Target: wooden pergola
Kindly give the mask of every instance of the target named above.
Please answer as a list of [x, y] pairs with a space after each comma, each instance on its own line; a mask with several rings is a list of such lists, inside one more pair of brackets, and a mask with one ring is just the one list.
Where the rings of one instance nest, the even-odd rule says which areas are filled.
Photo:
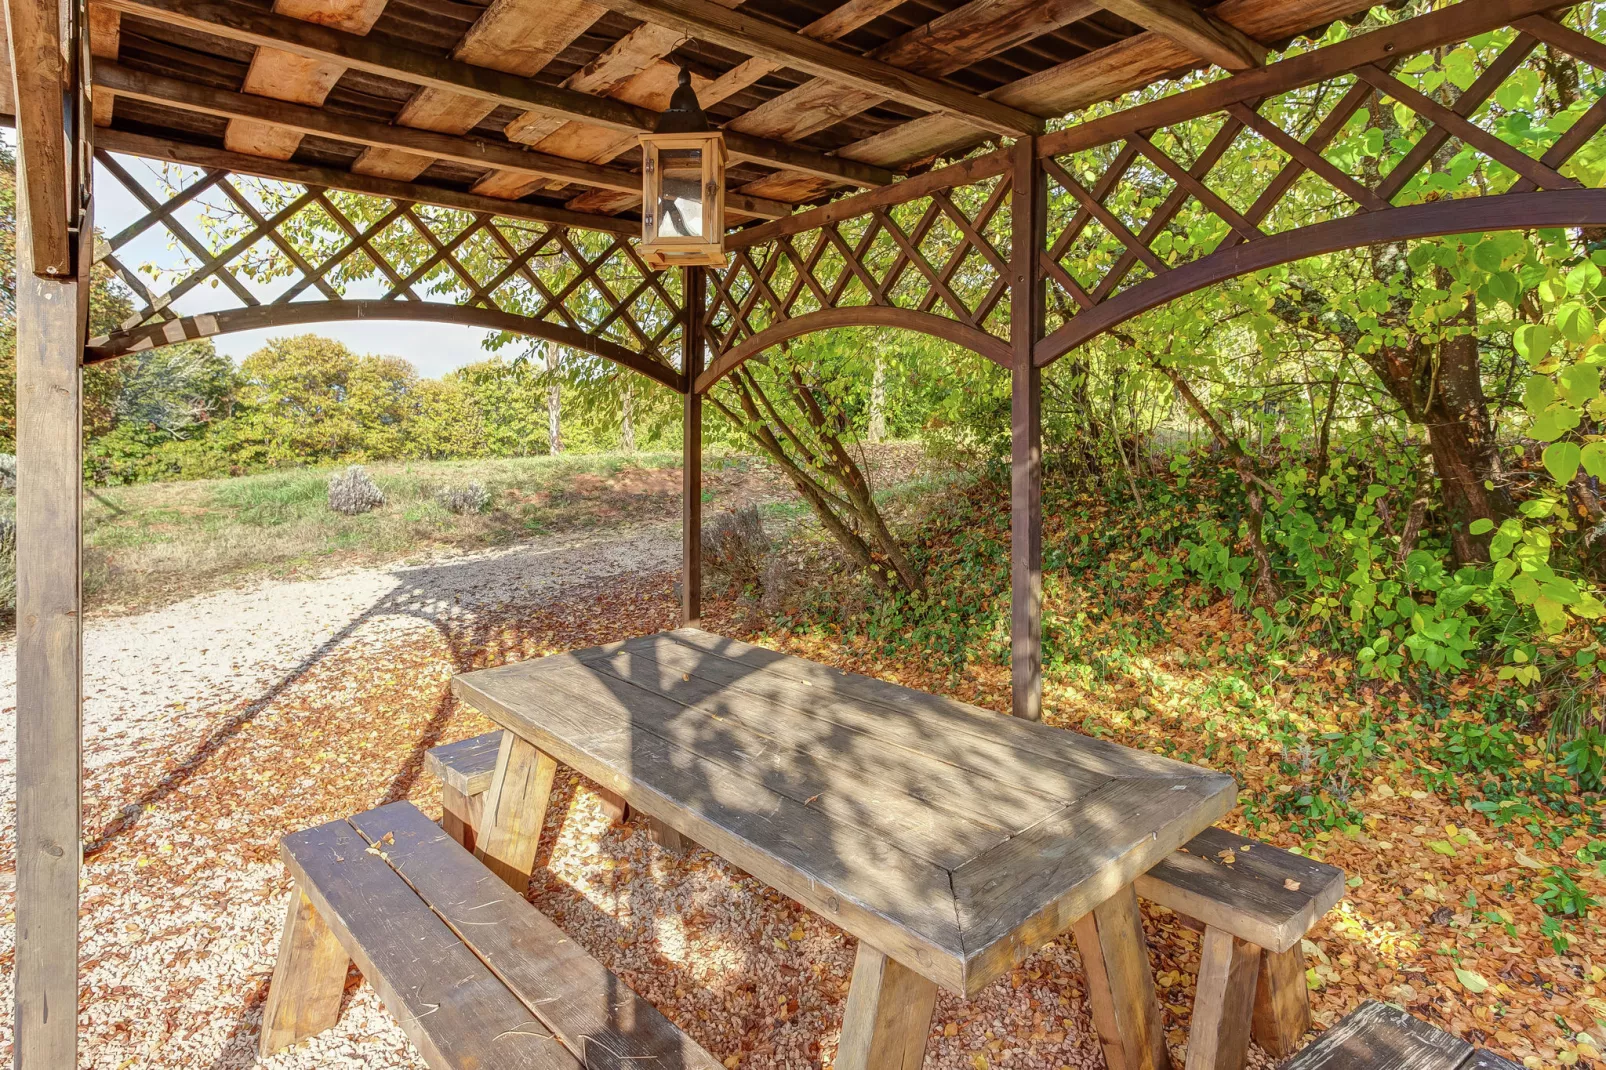
[[[741, 363], [803, 333], [855, 324], [906, 328], [957, 343], [1012, 375], [1012, 672], [1014, 713], [1041, 717], [1040, 370], [1078, 345], [1153, 307], [1217, 282], [1304, 257], [1371, 243], [1495, 229], [1606, 225], [1606, 196], [1562, 172], [1606, 123], [1605, 98], [1535, 154], [1500, 137], [1488, 102], [1540, 45], [1606, 71], [1606, 44], [1574, 29], [1556, 0], [1470, 0], [1319, 48], [1306, 46], [1334, 22], [1364, 15], [1367, 0], [859, 0], [422, 0], [7, 0], [13, 113], [18, 133], [18, 670], [16, 1054], [25, 1070], [76, 1066], [77, 902], [81, 856], [81, 366], [161, 345], [248, 329], [346, 319], [428, 319], [508, 330], [599, 355], [684, 395], [684, 621], [698, 621], [701, 397]], [[635, 139], [664, 108], [683, 67], [727, 142], [728, 267], [653, 272], [636, 252], [641, 180]], [[1422, 133], [1391, 170], [1368, 180], [1323, 156], [1355, 116], [1384, 99], [1414, 115]], [[1409, 61], [1509, 27], [1509, 44], [1457, 93], [1419, 89]], [[87, 337], [87, 277], [100, 261], [132, 288], [141, 307], [107, 337]], [[161, 294], [118, 256], [142, 235], [164, 231], [189, 255], [189, 272]], [[117, 234], [95, 235], [91, 191], [95, 160], [149, 211]], [[1419, 178], [1464, 149], [1481, 155], [1503, 182], [1450, 195], [1422, 191]], [[1212, 172], [1228, 151], [1251, 141], [1278, 154], [1259, 190], [1213, 188]], [[223, 197], [248, 224], [221, 249], [183, 220], [201, 197]], [[130, 155], [189, 166], [187, 183], [156, 196], [119, 162]], [[288, 283], [266, 298], [240, 270], [243, 257], [278, 257]], [[1217, 125], [1203, 146], [1183, 152], [1165, 131], [1208, 118]], [[290, 236], [312, 217], [335, 238], [314, 258]], [[1141, 219], [1118, 205], [1120, 189], [1135, 182], [1154, 192]], [[1306, 101], [1297, 130], [1268, 118], [1268, 101]], [[1320, 213], [1289, 210], [1291, 190], [1316, 183]], [[1157, 239], [1182, 228], [1210, 239], [1157, 248]], [[276, 180], [270, 199], [234, 176]], [[1180, 87], [1173, 80], [1201, 69], [1217, 74]], [[1266, 59], [1302, 37], [1288, 59]]]

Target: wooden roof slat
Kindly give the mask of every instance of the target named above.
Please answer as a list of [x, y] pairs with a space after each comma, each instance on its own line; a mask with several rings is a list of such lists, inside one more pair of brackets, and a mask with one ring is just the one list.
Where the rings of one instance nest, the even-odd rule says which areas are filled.
[[[255, 51], [242, 88], [242, 92], [319, 107], [347, 69], [344, 65], [311, 59], [278, 49], [263, 47]], [[387, 0], [276, 0], [273, 11], [283, 16], [312, 21], [358, 35], [367, 34], [384, 9]], [[286, 159], [292, 158], [301, 139], [300, 132], [251, 120], [231, 120], [223, 142], [229, 150]]]
[[789, 68], [800, 70], [864, 91], [932, 111], [942, 111], [987, 130], [1005, 133], [1037, 134], [1044, 129], [1043, 119], [1022, 109], [1001, 105], [873, 55], [862, 56], [740, 12], [730, 11], [709, 0], [602, 0], [610, 9], [654, 24], [675, 28], [688, 35], [721, 44], [754, 57], [767, 58]]
[[[121, 17], [117, 11], [93, 3], [87, 10], [91, 54], [95, 60], [116, 60], [120, 49]], [[110, 126], [114, 113], [114, 97], [109, 93], [92, 94], [93, 123], [98, 127]], [[9, 70], [6, 79], [9, 83]]]
[[1198, 56], [1231, 71], [1245, 70], [1264, 65], [1269, 50], [1229, 22], [1200, 11], [1179, 0], [1100, 0], [1101, 5], [1138, 25], [1159, 33]]
[[[453, 50], [452, 59], [525, 77], [535, 75], [603, 15], [604, 9], [586, 0], [494, 0]], [[466, 134], [494, 109], [495, 104], [478, 97], [427, 87], [418, 90], [396, 118], [397, 125], [418, 127], [449, 134]], [[414, 179], [429, 166], [430, 157], [395, 149], [373, 148], [365, 151], [353, 166], [353, 171], [404, 180]]]
[[[827, 13], [797, 32], [821, 41], [832, 41], [871, 21], [900, 4], [903, 0], [853, 0]], [[693, 83], [703, 107], [711, 106], [748, 87], [781, 67], [778, 63], [762, 58], [751, 58], [711, 82], [693, 74]], [[647, 90], [647, 82], [654, 82], [653, 91], [664, 92], [664, 106], [673, 87], [673, 66], [660, 58], [643, 69], [640, 74], [617, 86], [611, 93], [636, 103], [649, 104], [639, 96]], [[588, 190], [568, 202], [571, 210], [611, 214], [628, 208], [639, 201], [639, 197]], [[538, 143], [539, 149], [561, 155], [575, 155], [585, 131], [594, 129], [578, 123], [565, 125]], [[616, 139], [591, 159], [611, 159], [634, 143], [634, 139]], [[727, 193], [727, 208], [739, 208], [738, 201], [749, 195]], [[601, 59], [591, 67], [602, 66]]]
[[[879, 47], [872, 55], [931, 74], [948, 74], [992, 54], [1098, 11], [1090, 0], [973, 0], [966, 4]], [[728, 129], [790, 140], [807, 136], [881, 102], [874, 94], [857, 92], [820, 77], [780, 96], [728, 125]], [[819, 181], [782, 174], [744, 187], [744, 192], [791, 201], [809, 200], [826, 189]], [[941, 116], [945, 124], [957, 122], [948, 116]], [[983, 136], [972, 128], [972, 139]]]
[[[216, 0], [107, 0], [108, 6], [161, 23], [180, 26], [194, 32], [250, 44], [278, 47], [314, 58], [331, 59], [376, 75], [525, 110], [537, 109], [630, 132], [653, 129], [658, 113], [619, 101], [578, 92], [459, 61]], [[860, 186], [883, 186], [896, 177], [888, 169], [837, 159], [804, 147], [733, 133], [726, 138], [731, 154]]]
[[[991, 97], [1047, 112], [1070, 112], [1126, 93], [1199, 65], [1200, 59], [1165, 36], [1150, 31], [1121, 41], [993, 91]], [[1369, 9], [1369, 0], [1315, 0], [1297, 5], [1284, 0], [1227, 0], [1208, 10], [1210, 14], [1258, 40], [1278, 41]], [[839, 150], [842, 157], [894, 168], [970, 147], [981, 141], [975, 132], [943, 115], [930, 115], [896, 127]], [[806, 200], [825, 191], [821, 183], [798, 181], [790, 189], [772, 185], [750, 191], [790, 201]]]

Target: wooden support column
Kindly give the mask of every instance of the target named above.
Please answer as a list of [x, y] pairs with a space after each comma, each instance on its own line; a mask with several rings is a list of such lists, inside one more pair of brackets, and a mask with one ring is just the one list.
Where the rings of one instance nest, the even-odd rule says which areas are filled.
[[1073, 925], [1073, 933], [1086, 973], [1093, 1020], [1109, 1070], [1172, 1070], [1135, 892], [1129, 885]]
[[860, 940], [846, 1005], [838, 1054], [834, 1063], [836, 1070], [919, 1070], [923, 1063], [937, 989], [935, 984]]
[[1013, 145], [1011, 205], [1011, 366], [1012, 388], [1011, 431], [1011, 665], [1013, 715], [1037, 722], [1042, 716], [1041, 598], [1042, 461], [1041, 444], [1041, 373], [1033, 358], [1033, 344], [1042, 337], [1044, 324], [1044, 285], [1038, 262], [1046, 240], [1046, 182], [1037, 158], [1035, 138], [1021, 138]]
[[534, 869], [540, 836], [558, 765], [553, 758], [511, 732], [504, 731], [496, 769], [484, 806], [482, 827], [476, 834], [475, 857], [517, 892], [524, 894]]
[[684, 323], [682, 340], [683, 382], [683, 561], [681, 622], [683, 626], [700, 627], [701, 611], [701, 492], [702, 396], [696, 390], [696, 381], [703, 368], [701, 325], [706, 281], [703, 268], [683, 268]]
[[[15, 1064], [20, 1070], [54, 1070], [76, 1066], [78, 906], [81, 859], [81, 424], [81, 360], [86, 340], [88, 247], [78, 248], [79, 277], [44, 277], [31, 270], [37, 259], [32, 213], [45, 201], [30, 194], [32, 154], [18, 154], [16, 391], [18, 472], [16, 517], [17, 633]], [[93, 232], [86, 211], [81, 233]]]

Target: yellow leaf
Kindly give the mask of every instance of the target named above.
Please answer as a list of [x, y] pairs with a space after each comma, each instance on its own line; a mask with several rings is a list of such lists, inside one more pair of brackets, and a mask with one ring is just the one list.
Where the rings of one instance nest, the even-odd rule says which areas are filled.
[[1543, 870], [1546, 868], [1543, 863], [1537, 861], [1520, 849], [1515, 851], [1515, 858], [1518, 864], [1526, 868], [1537, 870]]
[[1478, 973], [1457, 967], [1454, 972], [1457, 979], [1465, 989], [1474, 994], [1480, 994], [1488, 990], [1490, 983]]
[[1230, 850], [1218, 851], [1218, 858], [1222, 860], [1225, 864], [1230, 865], [1236, 861], [1236, 855]]
[[943, 1034], [946, 1037], [953, 1037], [958, 1034], [959, 1028], [956, 1022], [950, 1021], [944, 1025]]
[[971, 1054], [971, 1062], [975, 1070], [989, 1070], [990, 1065], [985, 1056], [981, 1052], [976, 1052]]
[[1287, 890], [1294, 891], [1298, 891], [1301, 886], [1301, 882], [1288, 877], [1284, 882], [1284, 886]]

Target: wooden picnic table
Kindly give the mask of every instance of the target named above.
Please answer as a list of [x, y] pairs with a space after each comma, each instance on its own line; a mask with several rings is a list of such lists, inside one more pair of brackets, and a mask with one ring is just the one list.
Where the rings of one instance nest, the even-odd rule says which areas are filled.
[[1070, 928], [1086, 965], [1094, 1020], [1111, 1070], [1158, 1070], [1169, 1064], [1133, 886], [1134, 880], [1234, 807], [1237, 788], [1232, 777], [1065, 730], [1032, 723], [693, 629], [685, 629], [461, 675], [452, 682], [458, 697], [506, 728], [477, 853], [504, 877], [530, 874], [556, 764], [568, 765], [640, 810], [826, 917], [860, 940], [836, 1069], [917, 1068], [922, 1061], [937, 985], [968, 998]]

